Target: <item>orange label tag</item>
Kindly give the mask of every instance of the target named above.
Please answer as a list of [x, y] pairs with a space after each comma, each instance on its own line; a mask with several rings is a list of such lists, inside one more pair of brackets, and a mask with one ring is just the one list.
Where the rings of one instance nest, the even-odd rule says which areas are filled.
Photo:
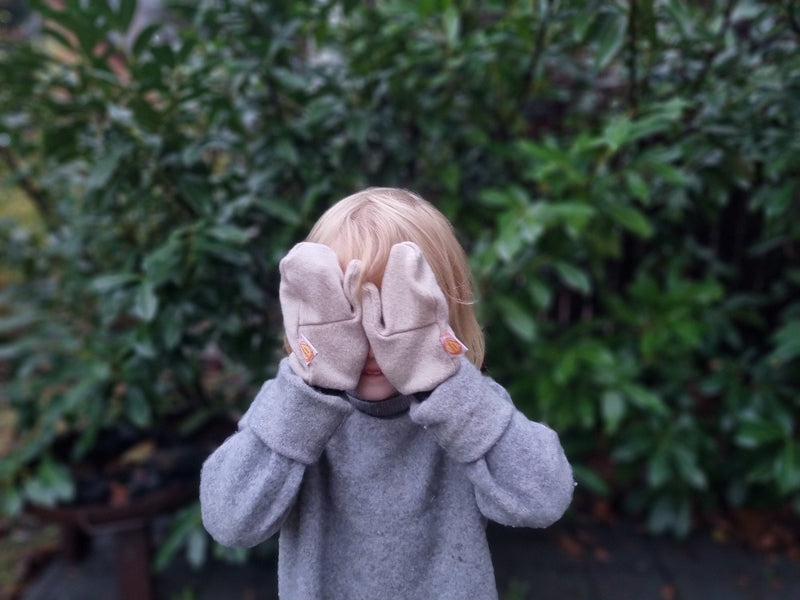
[[445, 351], [452, 356], [458, 356], [464, 354], [468, 349], [453, 333], [448, 331], [448, 332], [440, 336], [440, 340]]
[[306, 365], [310, 365], [310, 364], [318, 353], [311, 343], [305, 338], [302, 334], [298, 340], [299, 349], [302, 355]]

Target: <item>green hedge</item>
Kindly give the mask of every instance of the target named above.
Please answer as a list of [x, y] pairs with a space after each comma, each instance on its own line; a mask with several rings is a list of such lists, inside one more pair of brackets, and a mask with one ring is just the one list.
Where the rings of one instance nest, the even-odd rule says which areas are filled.
[[[128, 45], [123, 44], [136, 4], [68, 1], [63, 11], [30, 2], [47, 20], [36, 40], [2, 48], [0, 100], [0, 145], [9, 183], [25, 190], [41, 216], [35, 227], [3, 221], [2, 271], [18, 274], [0, 290], [0, 359], [10, 375], [3, 385], [21, 432], [16, 452], [0, 461], [0, 485], [6, 510], [18, 510], [26, 499], [53, 502], [73, 494], [65, 462], [49, 450], [54, 437], [67, 429], [81, 433], [75, 460], [90, 451], [101, 427], [123, 422], [147, 429], [181, 408], [195, 415], [187, 430], [213, 414], [246, 406], [258, 383], [272, 373], [281, 348], [276, 262], [332, 201], [369, 184], [414, 188], [437, 204], [453, 221], [472, 260], [488, 345], [487, 371], [507, 386], [524, 412], [557, 428], [564, 438], [582, 490], [612, 496], [647, 517], [651, 531], [687, 534], [696, 516], [719, 508], [800, 506], [800, 373], [800, 135], [800, 17], [776, 2], [517, 2], [257, 2], [230, 0], [173, 3], [170, 23], [147, 27]], [[184, 514], [179, 528], [198, 558], [205, 548], [194, 511]]]

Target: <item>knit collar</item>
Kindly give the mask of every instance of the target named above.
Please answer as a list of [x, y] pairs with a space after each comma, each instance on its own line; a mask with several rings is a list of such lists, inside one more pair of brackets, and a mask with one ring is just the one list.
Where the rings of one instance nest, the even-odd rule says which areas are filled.
[[361, 399], [351, 393], [347, 393], [347, 398], [354, 407], [361, 412], [380, 418], [386, 418], [396, 416], [408, 410], [414, 398], [412, 395], [396, 395], [384, 400], [376, 401], [369, 401]]

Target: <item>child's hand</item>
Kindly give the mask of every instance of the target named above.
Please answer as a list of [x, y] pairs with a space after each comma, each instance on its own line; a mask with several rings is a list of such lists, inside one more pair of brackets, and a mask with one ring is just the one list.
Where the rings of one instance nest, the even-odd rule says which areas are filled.
[[361, 267], [360, 261], [351, 261], [343, 274], [336, 255], [330, 247], [315, 243], [304, 242], [296, 245], [280, 262], [281, 282], [279, 291], [286, 335], [293, 352], [289, 358], [292, 369], [310, 385], [339, 390], [352, 390], [356, 388], [368, 351], [368, 343], [361, 325], [361, 312], [355, 289]]
[[365, 284], [363, 298], [363, 327], [380, 368], [391, 384], [403, 394], [408, 394], [432, 390], [459, 369], [459, 357], [466, 349], [453, 335], [448, 326], [449, 313], [446, 298], [438, 285], [434, 274], [417, 245], [411, 242], [403, 242], [392, 247], [383, 278], [381, 291], [372, 283]]

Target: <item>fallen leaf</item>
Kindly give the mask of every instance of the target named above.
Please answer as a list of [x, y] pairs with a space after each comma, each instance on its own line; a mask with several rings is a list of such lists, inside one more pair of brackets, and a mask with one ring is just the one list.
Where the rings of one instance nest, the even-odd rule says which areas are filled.
[[121, 456], [119, 461], [121, 465], [140, 464], [148, 460], [156, 451], [156, 442], [152, 439], [148, 439], [134, 445], [123, 454]]
[[127, 486], [118, 482], [111, 482], [109, 486], [110, 491], [109, 504], [114, 507], [124, 506], [128, 504], [130, 500], [130, 492]]
[[583, 558], [585, 552], [583, 546], [573, 537], [567, 534], [560, 534], [557, 539], [558, 546], [570, 557], [577, 560]]
[[593, 554], [594, 558], [597, 562], [604, 563], [608, 563], [610, 560], [610, 552], [606, 548], [598, 547], [594, 549]]

